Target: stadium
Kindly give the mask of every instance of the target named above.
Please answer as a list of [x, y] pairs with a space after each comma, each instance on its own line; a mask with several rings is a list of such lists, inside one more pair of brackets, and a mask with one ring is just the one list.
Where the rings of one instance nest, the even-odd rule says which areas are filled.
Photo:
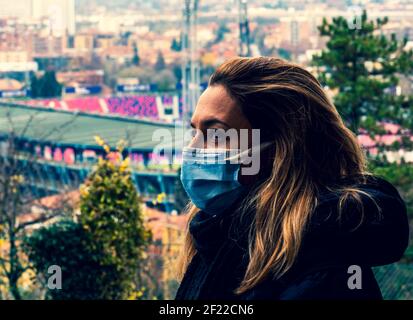
[[[156, 129], [174, 129], [169, 116], [178, 113], [177, 97], [166, 97], [175, 102], [174, 105], [157, 104], [163, 97], [153, 95], [143, 96], [101, 99], [94, 97], [59, 102], [54, 100], [15, 102], [2, 102], [0, 108], [1, 128], [9, 128], [12, 122], [18, 146], [18, 151], [22, 153], [21, 165], [26, 166], [31, 162], [32, 170], [26, 170], [31, 190], [36, 190], [37, 197], [50, 195], [64, 191], [78, 188], [87, 176], [98, 157], [104, 154], [102, 147], [97, 144], [95, 137], [102, 137], [109, 145], [114, 146], [121, 140], [127, 140], [126, 156], [130, 158], [136, 186], [143, 199], [150, 204], [159, 194], [166, 194], [162, 209], [169, 212], [173, 209], [172, 203], [177, 174], [174, 160], [154, 154], [153, 150], [157, 143], [152, 137]], [[100, 107], [100, 103], [109, 105], [111, 112]], [[7, 133], [3, 131], [2, 140], [7, 139]], [[168, 113], [167, 117], [159, 115]], [[25, 129], [24, 135], [19, 134]], [[38, 139], [44, 135], [44, 140]]]

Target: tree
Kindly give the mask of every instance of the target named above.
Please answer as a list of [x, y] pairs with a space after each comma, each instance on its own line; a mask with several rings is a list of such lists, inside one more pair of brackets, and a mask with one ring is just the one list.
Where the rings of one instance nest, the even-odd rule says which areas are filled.
[[[182, 183], [179, 178], [175, 183], [175, 190], [174, 195], [175, 203], [175, 207], [178, 212], [183, 212], [185, 208], [188, 204], [189, 202], [189, 198], [182, 185]], [[180, 168], [177, 173], [179, 177], [180, 175]]]
[[119, 71], [117, 75], [118, 78], [136, 78], [140, 81], [138, 82], [144, 84], [149, 84], [153, 82], [152, 80], [155, 75], [155, 73], [153, 69], [149, 67], [140, 65], [142, 66], [136, 67], [137, 66], [129, 67], [125, 68]]
[[158, 91], [167, 91], [174, 90], [176, 86], [177, 81], [173, 71], [172, 71], [168, 69], [164, 69], [158, 73], [153, 77], [153, 83], [155, 83]]
[[103, 62], [104, 78], [103, 80], [105, 85], [109, 86], [111, 88], [115, 88], [117, 83], [117, 76], [119, 72], [119, 67], [115, 61], [110, 59], [107, 59]]
[[30, 93], [33, 98], [36, 98], [40, 95], [39, 90], [40, 90], [39, 81], [35, 74], [34, 73], [30, 73]]
[[[130, 286], [139, 269], [139, 263], [142, 257], [143, 250], [149, 238], [149, 234], [144, 228], [140, 205], [140, 200], [133, 182], [129, 166], [129, 158], [122, 160], [121, 156], [124, 146], [119, 146], [117, 150], [119, 157], [119, 163], [114, 163], [108, 159], [99, 161], [97, 168], [91, 175], [81, 190], [81, 200], [79, 221], [95, 240], [96, 248], [105, 251], [106, 259], [102, 261], [102, 265], [115, 265], [122, 283], [123, 291], [111, 293], [121, 298], [127, 297], [131, 290]], [[108, 145], [103, 144], [104, 150], [109, 151]]]
[[360, 19], [360, 27], [350, 28], [347, 20], [342, 17], [333, 18], [331, 25], [325, 19], [319, 28], [321, 36], [328, 37], [327, 49], [323, 51], [320, 56], [315, 57], [313, 61], [316, 66], [320, 67], [320, 79], [323, 84], [338, 91], [334, 98], [335, 104], [349, 127], [356, 133], [362, 127], [371, 131], [377, 129], [375, 125], [377, 121], [392, 119], [404, 127], [409, 128], [413, 127], [412, 105], [408, 98], [391, 93], [398, 83], [398, 74], [411, 74], [413, 70], [413, 52], [405, 50], [407, 39], [399, 42], [394, 34], [387, 38], [381, 31], [382, 27], [388, 22], [387, 18], [379, 18], [375, 21], [369, 21], [365, 10], [362, 15], [355, 19]]
[[223, 23], [221, 24], [220, 24], [216, 32], [216, 36], [212, 44], [216, 44], [220, 42], [224, 39], [225, 34], [230, 32], [230, 29], [226, 26], [227, 25]]
[[279, 48], [277, 51], [279, 56], [284, 59], [289, 60], [291, 59], [291, 52], [286, 49], [282, 48]]
[[127, 45], [130, 37], [131, 37], [132, 33], [131, 31], [127, 31], [120, 34], [120, 45], [125, 46]]
[[[406, 39], [399, 42], [394, 34], [387, 37], [381, 31], [382, 27], [388, 22], [388, 18], [378, 19], [374, 22], [368, 20], [366, 10], [359, 18], [360, 28], [350, 28], [346, 19], [342, 17], [333, 18], [330, 24], [324, 19], [322, 24], [319, 28], [321, 35], [327, 37], [327, 47], [319, 56], [314, 57], [313, 64], [319, 68], [319, 77], [322, 83], [337, 92], [334, 96], [334, 102], [339, 112], [348, 126], [358, 135], [362, 129], [373, 138], [384, 133], [381, 122], [389, 122], [401, 125], [398, 134], [400, 139], [388, 146], [376, 139], [377, 155], [373, 156], [368, 153], [369, 163], [369, 168], [373, 173], [386, 179], [395, 185], [406, 202], [408, 212], [412, 225], [413, 219], [413, 164], [404, 162], [403, 157], [399, 163], [388, 162], [387, 152], [401, 150], [408, 151], [412, 150], [413, 108], [412, 97], [398, 95], [393, 92], [398, 83], [400, 75], [411, 74], [413, 70], [413, 51], [405, 49]], [[413, 260], [413, 246], [411, 245], [405, 256], [405, 260]]]
[[[36, 271], [37, 279], [46, 291], [45, 299], [60, 300], [67, 300], [74, 299], [81, 300], [102, 298], [104, 292], [112, 292], [117, 290], [122, 291], [116, 278], [117, 273], [114, 265], [102, 266], [99, 262], [105, 258], [104, 252], [92, 249], [94, 240], [90, 234], [84, 230], [81, 224], [75, 222], [69, 219], [64, 219], [51, 225], [40, 228], [24, 239], [24, 250], [27, 254], [32, 266]], [[48, 272], [50, 266], [59, 266], [61, 269], [61, 290], [49, 289], [47, 285], [50, 276]]]
[[138, 54], [138, 48], [136, 42], [134, 42], [133, 47], [133, 53], [132, 64], [136, 66], [139, 66], [140, 62], [140, 58]]
[[166, 65], [163, 55], [161, 51], [158, 51], [157, 59], [155, 64], [154, 67], [156, 71], [161, 71], [165, 69]]
[[57, 97], [61, 96], [62, 85], [56, 80], [56, 75], [54, 71], [46, 71], [42, 77], [38, 78], [32, 76], [31, 83], [31, 92], [33, 98], [50, 98]]
[[51, 265], [59, 265], [62, 269], [62, 290], [48, 290], [50, 297], [54, 299], [126, 299], [135, 293], [141, 291], [136, 286], [140, 268], [144, 259], [144, 250], [150, 238], [150, 233], [144, 228], [140, 205], [140, 200], [132, 180], [128, 159], [122, 159], [123, 143], [118, 144], [116, 152], [112, 153], [109, 146], [100, 138], [96, 137], [97, 142], [104, 148], [107, 154], [107, 159], [100, 159], [97, 166], [80, 189], [80, 214], [76, 221], [64, 221], [38, 231], [25, 241], [28, 254], [38, 274], [45, 275], [47, 268]]
[[182, 78], [182, 66], [178, 64], [174, 64], [172, 68], [174, 76], [175, 76], [177, 82], [181, 82]]
[[181, 52], [182, 47], [181, 42], [174, 38], [172, 41], [171, 46], [171, 50], [179, 52], [180, 50]]
[[[23, 152], [18, 146], [31, 128], [32, 122], [37, 121], [36, 114], [27, 115], [27, 120], [23, 120], [21, 127], [13, 121], [15, 110], [6, 110], [5, 115], [9, 130], [1, 129], [5, 137], [0, 143], [1, 148], [0, 157], [0, 239], [6, 249], [0, 253], [0, 277], [4, 275], [7, 280], [6, 284], [12, 297], [16, 300], [22, 299], [22, 293], [19, 287], [19, 281], [22, 276], [29, 268], [24, 258], [21, 248], [21, 241], [27, 233], [30, 226], [48, 221], [59, 216], [67, 214], [70, 203], [66, 197], [62, 197], [60, 206], [53, 208], [47, 206], [37, 199], [37, 195], [27, 185], [27, 180], [36, 175], [40, 169], [36, 165], [37, 155], [30, 152]], [[63, 132], [66, 126], [72, 122], [68, 122], [57, 128], [49, 128], [39, 134], [39, 140], [45, 140], [57, 131]], [[33, 206], [37, 207], [40, 214], [32, 219], [25, 221], [21, 219], [21, 215], [30, 213]], [[17, 117], [23, 117], [20, 112]]]

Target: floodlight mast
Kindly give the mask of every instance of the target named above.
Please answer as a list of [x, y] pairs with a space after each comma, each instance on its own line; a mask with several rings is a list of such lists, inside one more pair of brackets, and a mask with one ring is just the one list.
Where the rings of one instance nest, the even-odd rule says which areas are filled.
[[250, 32], [249, 25], [247, 0], [237, 0], [238, 2], [238, 12], [239, 34], [239, 55], [243, 57], [251, 56], [250, 39]]
[[185, 128], [189, 128], [191, 119], [200, 94], [200, 69], [198, 48], [197, 41], [197, 24], [199, 4], [199, 0], [184, 0], [183, 19], [183, 33], [181, 42], [182, 44], [182, 96], [183, 116], [182, 114], [183, 126]]

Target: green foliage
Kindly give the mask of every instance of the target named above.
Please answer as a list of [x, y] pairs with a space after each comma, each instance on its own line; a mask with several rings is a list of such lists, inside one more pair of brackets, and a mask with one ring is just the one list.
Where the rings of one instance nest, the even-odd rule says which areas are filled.
[[135, 42], [133, 46], [133, 53], [132, 64], [136, 66], [139, 66], [140, 62], [140, 58], [138, 52], [138, 48], [136, 42]]
[[176, 86], [176, 78], [174, 75], [173, 71], [166, 69], [164, 69], [156, 74], [152, 79], [153, 83], [157, 84], [157, 90], [160, 91], [167, 91], [174, 90]]
[[141, 66], [129, 66], [120, 70], [117, 74], [117, 77], [122, 78], [137, 78], [139, 81], [139, 83], [147, 84], [152, 83], [152, 78], [153, 78], [155, 74], [154, 70], [146, 66], [139, 65]]
[[57, 82], [55, 72], [53, 71], [46, 71], [42, 77], [38, 78], [34, 76], [31, 79], [31, 93], [33, 98], [43, 98], [60, 97], [61, 95], [62, 85]]
[[[175, 186], [174, 198], [175, 200], [175, 207], [178, 212], [183, 212], [183, 211], [189, 202], [189, 199], [186, 192], [185, 191], [180, 180], [181, 179], [177, 179]], [[180, 176], [180, 170], [182, 169], [178, 169], [177, 175]]]
[[413, 300], [413, 264], [405, 263], [397, 263], [373, 268], [374, 273], [379, 285], [384, 299], [387, 300]]
[[61, 267], [62, 273], [62, 289], [47, 290], [46, 295], [46, 299], [60, 300], [81, 299], [92, 299], [119, 298], [117, 292], [122, 293], [121, 282], [115, 265], [104, 265], [100, 262], [106, 258], [104, 252], [94, 249], [94, 240], [90, 234], [86, 232], [81, 225], [70, 220], [62, 220], [48, 227], [41, 228], [25, 239], [24, 244], [24, 248], [44, 287], [47, 288], [48, 268], [52, 265], [57, 265]]
[[171, 46], [171, 50], [178, 52], [181, 51], [182, 47], [182, 46], [181, 42], [174, 38], [172, 41]]
[[292, 59], [291, 58], [291, 52], [286, 49], [283, 48], [279, 48], [278, 51], [278, 55], [282, 58], [288, 60]]
[[218, 28], [216, 32], [216, 36], [215, 39], [212, 44], [216, 44], [220, 42], [224, 39], [225, 34], [230, 32], [230, 29], [225, 25], [227, 24], [221, 23]]
[[321, 35], [328, 38], [327, 47], [320, 55], [314, 58], [314, 65], [318, 66], [321, 72], [320, 77], [321, 82], [332, 89], [338, 89], [338, 93], [334, 98], [336, 107], [349, 127], [356, 133], [361, 126], [371, 131], [375, 129], [376, 121], [391, 119], [406, 128], [413, 128], [413, 109], [411, 98], [393, 95], [391, 92], [398, 83], [398, 74], [411, 74], [413, 70], [413, 51], [404, 50], [407, 40], [398, 41], [393, 33], [389, 38], [382, 34], [381, 28], [388, 22], [387, 18], [368, 21], [366, 10], [360, 17], [361, 27], [352, 29], [345, 18], [341, 17], [333, 18], [331, 25], [324, 19], [322, 24], [319, 28]]
[[178, 64], [175, 65], [174, 64], [172, 68], [173, 72], [173, 73], [177, 82], [180, 82], [182, 79], [182, 66]]
[[164, 57], [161, 51], [158, 51], [157, 59], [155, 63], [154, 68], [157, 71], [161, 71], [165, 69], [166, 65], [164, 58]]
[[130, 276], [136, 269], [136, 267], [142, 255], [142, 250], [148, 237], [143, 225], [143, 221], [139, 205], [140, 201], [129, 171], [124, 163], [119, 166], [107, 160], [102, 160], [82, 188], [79, 222], [95, 240], [94, 245], [95, 249], [105, 251], [105, 259], [101, 262], [106, 265], [115, 265], [118, 271], [124, 274], [126, 282], [130, 280]]
[[[38, 272], [44, 275], [48, 267], [55, 264], [62, 268], [62, 290], [49, 290], [49, 296], [53, 299], [126, 299], [134, 295], [136, 288], [141, 262], [144, 258], [144, 250], [148, 242], [150, 234], [145, 230], [140, 207], [140, 200], [132, 180], [127, 159], [121, 160], [121, 154], [123, 147], [118, 147], [119, 160], [100, 159], [98, 164], [85, 183], [81, 188], [80, 211], [77, 222], [63, 221], [46, 228], [40, 229], [25, 241], [27, 250], [30, 260]], [[97, 137], [98, 142], [110, 155], [110, 147], [101, 139]]]

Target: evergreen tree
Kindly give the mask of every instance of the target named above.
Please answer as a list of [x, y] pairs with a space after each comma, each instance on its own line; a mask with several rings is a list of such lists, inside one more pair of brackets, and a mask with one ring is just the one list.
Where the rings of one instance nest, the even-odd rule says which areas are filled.
[[[24, 241], [25, 250], [32, 264], [38, 275], [47, 276], [48, 267], [55, 264], [62, 269], [62, 290], [47, 290], [47, 298], [56, 299], [126, 299], [132, 297], [140, 297], [143, 293], [139, 281], [139, 275], [145, 256], [144, 251], [150, 239], [150, 233], [145, 229], [138, 194], [132, 180], [128, 163], [128, 159], [122, 160], [123, 143], [119, 145], [116, 153], [111, 153], [110, 148], [101, 138], [96, 137], [97, 142], [104, 148], [108, 156], [106, 159], [100, 159], [98, 164], [80, 190], [80, 214], [77, 221], [69, 220], [62, 220], [36, 231]], [[119, 156], [109, 158], [115, 154]]]
[[179, 52], [180, 50], [181, 52], [181, 43], [176, 40], [175, 37], [172, 41], [171, 46], [171, 50]]
[[133, 55], [132, 64], [136, 66], [139, 66], [140, 62], [140, 58], [138, 52], [138, 48], [136, 42], [134, 42], [133, 49]]
[[[117, 291], [108, 293], [117, 299], [125, 299], [133, 292], [133, 284], [139, 270], [139, 265], [143, 255], [143, 251], [150, 237], [143, 224], [143, 218], [140, 206], [140, 200], [136, 189], [133, 183], [128, 159], [115, 161], [109, 159], [101, 160], [81, 190], [80, 211], [79, 222], [87, 232], [93, 238], [94, 250], [104, 253], [104, 258], [100, 262], [103, 267], [115, 267], [116, 273], [116, 280], [120, 287]], [[102, 145], [106, 152], [110, 155], [110, 148], [103, 140], [97, 137], [98, 143]], [[120, 158], [123, 151], [123, 145], [118, 145], [117, 152]]]
[[413, 52], [405, 50], [407, 38], [399, 42], [394, 34], [387, 36], [383, 34], [382, 27], [388, 22], [387, 18], [379, 19], [375, 21], [369, 21], [365, 10], [360, 17], [356, 17], [358, 23], [350, 23], [343, 17], [333, 18], [331, 25], [324, 19], [322, 24], [319, 28], [321, 35], [328, 38], [327, 47], [320, 55], [314, 58], [314, 64], [319, 67], [321, 72], [320, 79], [323, 84], [334, 90], [338, 91], [334, 98], [335, 105], [349, 127], [356, 133], [362, 127], [371, 131], [376, 130], [376, 121], [390, 120], [408, 128], [413, 128], [413, 110], [411, 100], [407, 97], [394, 95], [394, 91], [399, 81], [398, 74], [411, 74], [413, 70]]
[[157, 59], [154, 67], [156, 71], [161, 71], [165, 69], [166, 65], [163, 55], [161, 51], [158, 51]]
[[[183, 212], [185, 208], [188, 204], [190, 200], [189, 199], [187, 194], [184, 189], [180, 180], [179, 178], [175, 183], [175, 190], [174, 194], [175, 204], [175, 209], [179, 212]], [[177, 173], [178, 177], [180, 174], [181, 169], [179, 169]]]
[[213, 44], [215, 44], [221, 42], [224, 38], [225, 34], [230, 32], [230, 29], [223, 23], [224, 24], [220, 24], [216, 32], [216, 36], [213, 42]]
[[[348, 22], [345, 18], [341, 17], [334, 18], [330, 24], [324, 19], [322, 24], [319, 28], [321, 35], [328, 38], [327, 47], [320, 55], [314, 58], [314, 65], [318, 67], [320, 79], [322, 83], [335, 91], [334, 102], [339, 112], [348, 126], [357, 134], [361, 133], [361, 127], [368, 134], [375, 139], [378, 150], [378, 155], [374, 157], [369, 153], [369, 170], [391, 182], [396, 186], [406, 203], [409, 216], [413, 222], [413, 163], [406, 163], [403, 159], [399, 163], [389, 162], [386, 155], [388, 151], [412, 151], [411, 133], [413, 129], [413, 108], [412, 97], [395, 94], [395, 89], [399, 82], [401, 75], [411, 75], [413, 71], [413, 52], [405, 49], [406, 39], [399, 41], [394, 34], [385, 37], [381, 28], [388, 22], [387, 18], [369, 21], [365, 10], [357, 23]], [[382, 121], [398, 124], [403, 129], [399, 131], [400, 140], [389, 146], [377, 140], [375, 135], [384, 133], [382, 127], [377, 124]], [[405, 255], [404, 260], [413, 261], [413, 244], [411, 244]]]
[[42, 79], [41, 97], [47, 97], [45, 98], [54, 97], [59, 97], [61, 94], [62, 85], [57, 81], [55, 72], [53, 71], [46, 71]]
[[62, 85], [57, 81], [55, 71], [46, 71], [42, 77], [38, 78], [37, 79], [34, 75], [31, 79], [31, 93], [33, 98], [47, 98], [60, 97], [61, 95]]

